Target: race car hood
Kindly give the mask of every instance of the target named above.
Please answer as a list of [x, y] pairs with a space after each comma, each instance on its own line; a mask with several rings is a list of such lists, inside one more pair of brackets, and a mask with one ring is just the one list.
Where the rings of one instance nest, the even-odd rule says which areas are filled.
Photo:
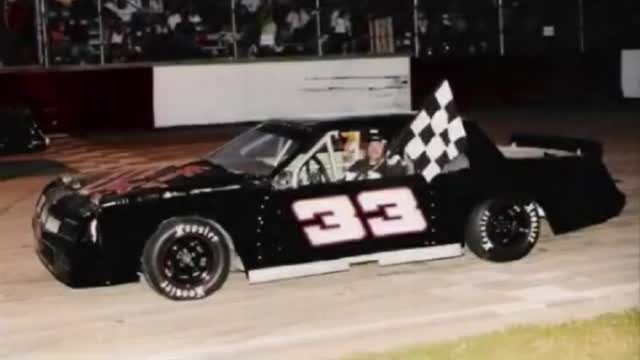
[[231, 186], [236, 188], [242, 180], [243, 176], [228, 171], [224, 168], [203, 160], [176, 166], [170, 166], [158, 168], [144, 168], [130, 169], [106, 173], [90, 173], [73, 176], [65, 176], [60, 180], [77, 194], [89, 198], [95, 205], [103, 205], [127, 198], [143, 198], [161, 194], [169, 194], [183, 191], [214, 189]]

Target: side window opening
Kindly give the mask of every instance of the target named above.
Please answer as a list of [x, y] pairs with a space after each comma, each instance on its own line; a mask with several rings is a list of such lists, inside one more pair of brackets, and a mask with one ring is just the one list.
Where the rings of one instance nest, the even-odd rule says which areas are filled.
[[332, 179], [335, 179], [335, 175], [331, 176], [332, 168], [332, 152], [328, 144], [326, 142], [313, 153], [297, 171], [298, 186], [333, 182]]
[[276, 178], [274, 185], [278, 188], [287, 188], [334, 182], [338, 179], [339, 174], [333, 140], [337, 135], [336, 131], [325, 134], [320, 141], [307, 152], [299, 154]]
[[[276, 179], [274, 183], [277, 188], [288, 188], [327, 183], [335, 183], [345, 181], [351, 181], [374, 180], [388, 177], [411, 176], [416, 174], [415, 167], [411, 160], [407, 158], [399, 159], [389, 159], [387, 152], [388, 139], [379, 133], [376, 128], [355, 130], [335, 131], [327, 133], [318, 143], [305, 153], [299, 154]], [[446, 165], [443, 172], [453, 172], [469, 168], [469, 159], [462, 154]], [[378, 156], [378, 162], [369, 160], [374, 156]]]
[[343, 159], [349, 160], [344, 167], [344, 180], [349, 181], [373, 180], [390, 177], [406, 176], [409, 173], [405, 161], [397, 161], [396, 157], [389, 159], [388, 152], [388, 148], [391, 138], [376, 128], [368, 128], [358, 132], [356, 135], [346, 133], [344, 137], [347, 139], [344, 143]]

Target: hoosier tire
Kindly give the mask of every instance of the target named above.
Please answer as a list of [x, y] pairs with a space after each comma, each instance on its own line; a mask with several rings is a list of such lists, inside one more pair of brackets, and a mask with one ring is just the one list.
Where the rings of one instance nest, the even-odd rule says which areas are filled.
[[194, 217], [182, 217], [168, 220], [162, 223], [146, 244], [142, 254], [142, 267], [145, 278], [151, 288], [161, 295], [173, 300], [192, 300], [204, 298], [210, 295], [221, 287], [228, 277], [230, 266], [230, 254], [227, 235], [221, 227], [215, 223], [202, 218]]
[[479, 257], [493, 262], [506, 262], [520, 259], [527, 255], [534, 247], [538, 239], [540, 231], [540, 218], [534, 202], [510, 199], [489, 199], [480, 204], [472, 212], [465, 227], [465, 241], [468, 248]]

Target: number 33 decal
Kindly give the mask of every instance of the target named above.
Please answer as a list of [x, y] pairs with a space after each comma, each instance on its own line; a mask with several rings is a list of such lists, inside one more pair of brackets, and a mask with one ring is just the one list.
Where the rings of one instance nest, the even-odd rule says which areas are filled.
[[418, 207], [414, 196], [408, 188], [389, 189], [363, 192], [358, 195], [356, 199], [362, 211], [360, 215], [363, 219], [361, 220], [350, 198], [346, 195], [300, 200], [293, 203], [292, 208], [298, 221], [307, 224], [302, 227], [312, 246], [320, 246], [364, 239], [367, 235], [363, 220], [367, 225], [374, 237], [381, 237], [406, 233], [423, 232], [427, 227], [427, 223]]

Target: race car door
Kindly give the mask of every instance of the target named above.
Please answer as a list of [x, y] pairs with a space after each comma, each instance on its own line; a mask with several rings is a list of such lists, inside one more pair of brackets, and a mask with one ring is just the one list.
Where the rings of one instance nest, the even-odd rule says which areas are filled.
[[[272, 191], [267, 220], [268, 247], [273, 250], [264, 254], [263, 266], [279, 266], [328, 260], [347, 259], [340, 266], [363, 261], [378, 261], [382, 263], [393, 263], [447, 257], [437, 245], [443, 245], [437, 238], [438, 200], [433, 188], [420, 176], [409, 174], [366, 180], [347, 181], [339, 169], [344, 169], [335, 157], [342, 155], [333, 146], [335, 134], [331, 134], [297, 163], [293, 163], [288, 174], [291, 185]], [[453, 251], [458, 255], [460, 251], [459, 245]], [[415, 251], [405, 251], [408, 249], [419, 249]]]

